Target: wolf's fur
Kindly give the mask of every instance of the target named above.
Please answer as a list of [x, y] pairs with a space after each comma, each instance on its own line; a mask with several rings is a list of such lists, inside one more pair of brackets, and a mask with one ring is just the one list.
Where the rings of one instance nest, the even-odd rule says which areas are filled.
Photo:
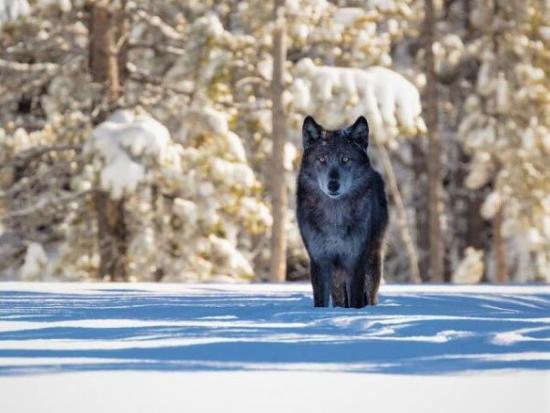
[[382, 270], [382, 244], [388, 221], [387, 203], [382, 176], [371, 167], [367, 153], [369, 129], [366, 119], [362, 116], [350, 127], [334, 131], [325, 130], [308, 115], [303, 124], [303, 139], [304, 151], [297, 184], [297, 216], [301, 235], [309, 255], [315, 307], [328, 307], [330, 294], [334, 306], [353, 307], [357, 308], [377, 304], [377, 296]]

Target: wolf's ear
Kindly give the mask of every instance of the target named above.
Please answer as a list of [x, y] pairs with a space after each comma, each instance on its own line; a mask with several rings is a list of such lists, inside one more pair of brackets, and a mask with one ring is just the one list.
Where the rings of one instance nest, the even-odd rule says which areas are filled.
[[322, 136], [323, 128], [318, 124], [316, 122], [311, 116], [307, 116], [304, 121], [302, 129], [303, 141], [303, 145], [304, 149], [309, 147], [317, 143]]
[[366, 152], [368, 145], [369, 132], [369, 128], [368, 123], [365, 117], [360, 116], [355, 122], [349, 129], [349, 135], [348, 135], [351, 140], [357, 144]]

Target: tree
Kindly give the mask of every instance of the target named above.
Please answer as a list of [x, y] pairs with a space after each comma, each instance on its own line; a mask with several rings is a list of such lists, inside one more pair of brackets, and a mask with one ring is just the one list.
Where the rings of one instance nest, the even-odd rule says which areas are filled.
[[442, 201], [441, 196], [441, 138], [439, 129], [437, 77], [435, 71], [435, 66], [433, 50], [436, 22], [433, 0], [425, 0], [425, 14], [423, 26], [424, 45], [426, 76], [425, 103], [425, 114], [429, 137], [428, 151], [427, 155], [428, 191], [429, 256], [429, 279], [433, 282], [442, 282], [444, 278], [444, 241], [441, 228]]
[[[248, 163], [243, 139], [231, 130], [235, 115], [227, 112], [228, 98], [237, 95], [227, 87], [245, 76], [241, 63], [243, 50], [249, 58], [255, 51], [253, 39], [225, 31], [216, 17], [201, 15], [199, 3], [189, 8], [165, 4], [152, 6], [149, 2], [115, 3], [90, 1], [86, 10], [79, 5], [64, 11], [55, 6], [34, 8], [29, 16], [8, 25], [12, 35], [3, 38], [2, 61], [10, 70], [0, 72], [10, 86], [2, 98], [18, 100], [21, 92], [28, 94], [33, 108], [30, 115], [18, 116], [16, 105], [3, 105], [0, 115], [17, 124], [0, 131], [2, 174], [2, 188], [13, 190], [0, 200], [9, 212], [1, 217], [14, 236], [5, 237], [16, 248], [8, 250], [7, 264], [19, 267], [25, 251], [30, 254], [40, 248], [26, 248], [25, 242], [35, 242], [55, 251], [40, 276], [87, 279], [101, 272], [120, 278], [150, 280], [162, 278], [168, 280], [249, 279], [254, 275], [250, 262], [252, 253], [259, 254], [252, 240], [272, 225], [269, 211], [260, 198], [261, 186]], [[111, 187], [113, 174], [121, 164], [114, 161], [120, 159], [139, 173], [136, 180], [119, 191]], [[145, 133], [141, 124], [152, 125], [150, 109], [179, 137], [174, 142], [168, 133]], [[113, 129], [109, 122], [119, 123], [126, 135], [103, 133], [103, 137], [112, 136], [111, 142], [98, 142], [98, 128]], [[20, 171], [23, 186], [13, 186], [11, 170]], [[17, 156], [17, 165], [4, 168], [4, 154], [6, 159]], [[40, 123], [32, 134], [26, 131], [37, 116]], [[42, 29], [40, 42], [20, 41], [35, 38]], [[44, 228], [55, 234], [55, 238], [43, 236]], [[117, 106], [127, 107], [122, 113], [112, 113]], [[35, 59], [32, 64], [17, 62], [28, 58]], [[176, 23], [188, 20], [193, 23], [183, 27]], [[60, 29], [50, 34], [47, 29], [56, 26]], [[102, 239], [100, 252], [96, 240], [98, 236]], [[42, 112], [34, 109], [36, 103], [41, 104]], [[81, 18], [91, 16], [84, 26]], [[236, 79], [229, 81], [228, 74], [235, 74]], [[118, 175], [127, 175], [128, 171], [123, 168]], [[94, 202], [92, 192], [100, 199]]]
[[[126, 60], [123, 52], [127, 37], [127, 27], [124, 8], [125, 0], [120, 4], [102, 0], [93, 2], [90, 7], [89, 28], [89, 62], [92, 81], [101, 84], [104, 95], [101, 103], [102, 109], [92, 123], [97, 124], [104, 120], [107, 114], [111, 112], [122, 95], [122, 86]], [[113, 200], [108, 193], [102, 190], [97, 190], [94, 194], [94, 199], [97, 217], [98, 241], [100, 261], [99, 274], [101, 278], [112, 280], [126, 280], [128, 275], [128, 231], [125, 221], [125, 199]]]
[[271, 84], [272, 104], [272, 120], [273, 140], [271, 177], [271, 194], [273, 221], [271, 240], [271, 259], [270, 280], [275, 281], [284, 281], [286, 277], [286, 253], [287, 211], [288, 207], [286, 181], [284, 163], [284, 155], [286, 136], [286, 118], [283, 97], [285, 85], [286, 41], [284, 7], [285, 0], [276, 0], [274, 7], [273, 52], [273, 72]]
[[[549, 211], [547, 199], [549, 193], [548, 174], [544, 159], [548, 153], [547, 139], [549, 127], [545, 110], [550, 83], [543, 73], [550, 63], [548, 54], [544, 52], [544, 31], [540, 28], [546, 12], [541, 2], [535, 0], [526, 4], [518, 1], [504, 2], [496, 1], [475, 3], [472, 12], [472, 24], [477, 34], [476, 42], [483, 46], [471, 57], [480, 63], [475, 85], [465, 103], [465, 114], [460, 123], [459, 134], [466, 151], [471, 157], [465, 183], [471, 190], [487, 187], [488, 193], [481, 207], [481, 215], [492, 224], [492, 247], [488, 256], [494, 261], [488, 274], [488, 279], [504, 282], [509, 278], [518, 281], [544, 279], [548, 273], [549, 235], [544, 222]], [[513, 262], [516, 270], [511, 272]]]
[[[504, 218], [503, 213], [504, 205], [501, 205], [496, 212], [491, 222], [492, 226], [495, 262], [495, 273], [497, 282], [502, 283], [507, 282], [509, 277], [506, 258], [506, 249], [505, 240], [502, 233], [502, 227]], [[500, 20], [500, 14], [498, 0], [493, 0], [493, 20], [491, 29], [491, 34], [494, 57], [496, 60], [503, 58], [500, 52], [500, 37], [503, 35]], [[501, 111], [497, 104], [496, 110], [494, 116], [496, 121], [495, 126], [495, 137], [499, 140], [500, 126], [504, 121]], [[499, 169], [503, 166], [498, 165]]]
[[405, 248], [409, 263], [409, 281], [413, 283], [417, 283], [421, 282], [421, 278], [416, 247], [413, 241], [411, 234], [406, 210], [391, 161], [387, 151], [383, 144], [378, 142], [377, 138], [375, 138], [375, 144], [378, 151], [387, 181], [387, 186], [398, 212], [398, 225]]

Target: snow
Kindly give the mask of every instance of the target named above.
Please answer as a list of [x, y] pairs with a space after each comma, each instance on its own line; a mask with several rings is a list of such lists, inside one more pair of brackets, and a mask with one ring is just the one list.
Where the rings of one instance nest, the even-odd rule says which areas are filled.
[[41, 244], [32, 241], [27, 248], [25, 256], [24, 262], [19, 271], [21, 279], [27, 281], [40, 280], [40, 276], [45, 272], [49, 261], [46, 253]]
[[[32, 10], [31, 6], [27, 0], [0, 0], [0, 27], [4, 23], [16, 20], [19, 18], [30, 14]], [[64, 12], [69, 12], [72, 8], [71, 0], [41, 0], [39, 1], [30, 3], [38, 3], [37, 6], [45, 8], [48, 7], [55, 7]]]
[[72, 5], [70, 0], [41, 0], [39, 4], [43, 7], [56, 7], [60, 9], [60, 10], [64, 12], [68, 12], [72, 9]]
[[354, 24], [354, 22], [365, 15], [365, 11], [361, 8], [351, 7], [343, 7], [336, 10], [333, 17], [334, 21], [344, 26], [350, 26]]
[[[300, 111], [318, 117], [321, 123], [332, 129], [340, 127], [361, 115], [366, 115], [372, 131], [377, 138], [383, 141], [396, 137], [400, 128], [410, 135], [425, 132], [425, 125], [421, 117], [420, 94], [414, 85], [398, 73], [381, 66], [375, 66], [365, 69], [325, 66], [318, 66], [309, 58], [304, 58], [296, 64], [295, 73], [296, 77], [291, 87], [295, 108]], [[342, 111], [341, 107], [349, 107], [349, 111]]]
[[0, 3], [0, 28], [3, 22], [4, 23], [18, 19], [20, 17], [30, 14], [31, 10], [30, 6], [27, 0], [2, 0]]
[[289, 171], [293, 171], [293, 166], [296, 159], [298, 158], [299, 154], [298, 149], [293, 144], [289, 142], [285, 142], [284, 146], [283, 159], [283, 165], [285, 170]]
[[180, 198], [174, 198], [173, 210], [176, 215], [183, 218], [188, 225], [196, 225], [198, 218], [198, 208], [196, 204], [190, 201]]
[[461, 260], [452, 276], [453, 282], [457, 284], [476, 284], [480, 282], [482, 278], [484, 270], [484, 261], [483, 263], [484, 254], [483, 250], [479, 250], [473, 247], [467, 247], [464, 252], [464, 258]]
[[[364, 375], [340, 373], [290, 372], [274, 372], [254, 374], [239, 372], [194, 373], [190, 374], [166, 373], [151, 373], [139, 375], [119, 371], [107, 373], [72, 373], [54, 376], [26, 376], [0, 380], [4, 396], [0, 400], [0, 410], [12, 413], [27, 413], [32, 411], [73, 412], [78, 405], [78, 413], [124, 411], [136, 413], [163, 412], [167, 413], [187, 411], [204, 413], [226, 411], [253, 412], [322, 412], [355, 411], [359, 406], [367, 411], [376, 410], [388, 413], [443, 411], [447, 413], [480, 412], [520, 412], [524, 411], [543, 412], [548, 405], [546, 379], [540, 374], [516, 374], [512, 380], [509, 376], [486, 375], [475, 377], [415, 377], [413, 381], [408, 376]], [[32, 389], [32, 397], [21, 397], [22, 388]]]
[[198, 18], [193, 24], [196, 28], [203, 27], [208, 37], [214, 38], [218, 38], [224, 35], [225, 31], [222, 24], [219, 19], [215, 14], [211, 13], [203, 17]]
[[256, 198], [250, 197], [242, 197], [240, 201], [239, 209], [240, 213], [243, 217], [255, 217], [257, 221], [268, 227], [272, 226], [273, 220], [269, 208], [264, 204], [258, 202]]
[[209, 107], [202, 107], [200, 108], [194, 108], [186, 110], [183, 114], [182, 127], [179, 133], [179, 140], [186, 142], [185, 141], [197, 135], [206, 134], [213, 134], [221, 136], [226, 136], [229, 132], [229, 126], [225, 114]]
[[254, 273], [251, 265], [248, 261], [230, 240], [219, 237], [211, 233], [208, 238], [212, 249], [211, 254], [214, 260], [220, 260], [223, 262], [223, 266], [227, 269], [229, 273], [235, 273], [245, 277], [252, 277]]
[[212, 177], [221, 182], [225, 182], [228, 186], [243, 187], [247, 188], [253, 186], [256, 181], [254, 173], [250, 167], [246, 164], [227, 161], [220, 158], [215, 158], [212, 162]]
[[135, 192], [139, 184], [146, 179], [146, 168], [142, 158], [146, 156], [152, 157], [158, 163], [165, 161], [171, 140], [170, 135], [166, 127], [151, 117], [145, 114], [136, 115], [129, 110], [118, 110], [105, 121], [97, 126], [92, 133], [92, 139], [87, 143], [86, 152], [99, 155], [104, 164], [100, 172], [100, 182], [102, 189], [109, 191], [114, 199], [119, 199], [126, 194]]
[[368, 0], [369, 8], [377, 8], [384, 11], [390, 11], [395, 9], [396, 7], [394, 1], [390, 0]]
[[481, 210], [481, 214], [484, 218], [488, 220], [494, 217], [499, 210], [501, 209], [503, 201], [501, 196], [499, 192], [493, 190], [486, 198], [482, 205]]
[[246, 162], [246, 153], [240, 137], [233, 132], [228, 131], [225, 137], [226, 137], [228, 149], [229, 154], [236, 159], [236, 161], [244, 163]]
[[[73, 411], [76, 405], [79, 412], [114, 411], [218, 411], [237, 404], [240, 411], [290, 412], [354, 408], [359, 406], [391, 412], [408, 411], [438, 412], [479, 411], [546, 411], [550, 405], [547, 389], [550, 382], [550, 286], [522, 286], [382, 285], [380, 306], [361, 309], [313, 309], [309, 284], [108, 284], [4, 283], [0, 285], [0, 410], [12, 412], [45, 411]], [[33, 397], [24, 397], [32, 390]]]

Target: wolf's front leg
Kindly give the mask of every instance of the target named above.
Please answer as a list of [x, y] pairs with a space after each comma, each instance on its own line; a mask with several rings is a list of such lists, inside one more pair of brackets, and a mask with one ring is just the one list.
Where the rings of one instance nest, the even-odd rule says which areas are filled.
[[333, 271], [331, 286], [331, 290], [332, 304], [335, 307], [349, 307], [346, 286], [345, 274], [345, 270], [341, 268], [335, 268]]
[[367, 303], [365, 300], [365, 276], [364, 271], [358, 270], [354, 275], [351, 280], [350, 287], [350, 298], [349, 302], [351, 307], [356, 308], [361, 308], [367, 305]]
[[314, 307], [328, 307], [331, 282], [331, 268], [330, 263], [322, 262], [317, 262], [312, 260], [310, 264], [311, 281], [312, 283], [314, 299]]
[[380, 251], [372, 254], [369, 258], [367, 262], [366, 269], [366, 291], [367, 305], [378, 305], [378, 292], [382, 274], [382, 259]]
[[358, 257], [346, 257], [343, 262], [346, 298], [346, 307], [357, 308], [361, 308], [366, 305], [365, 292], [365, 258], [362, 256]]

